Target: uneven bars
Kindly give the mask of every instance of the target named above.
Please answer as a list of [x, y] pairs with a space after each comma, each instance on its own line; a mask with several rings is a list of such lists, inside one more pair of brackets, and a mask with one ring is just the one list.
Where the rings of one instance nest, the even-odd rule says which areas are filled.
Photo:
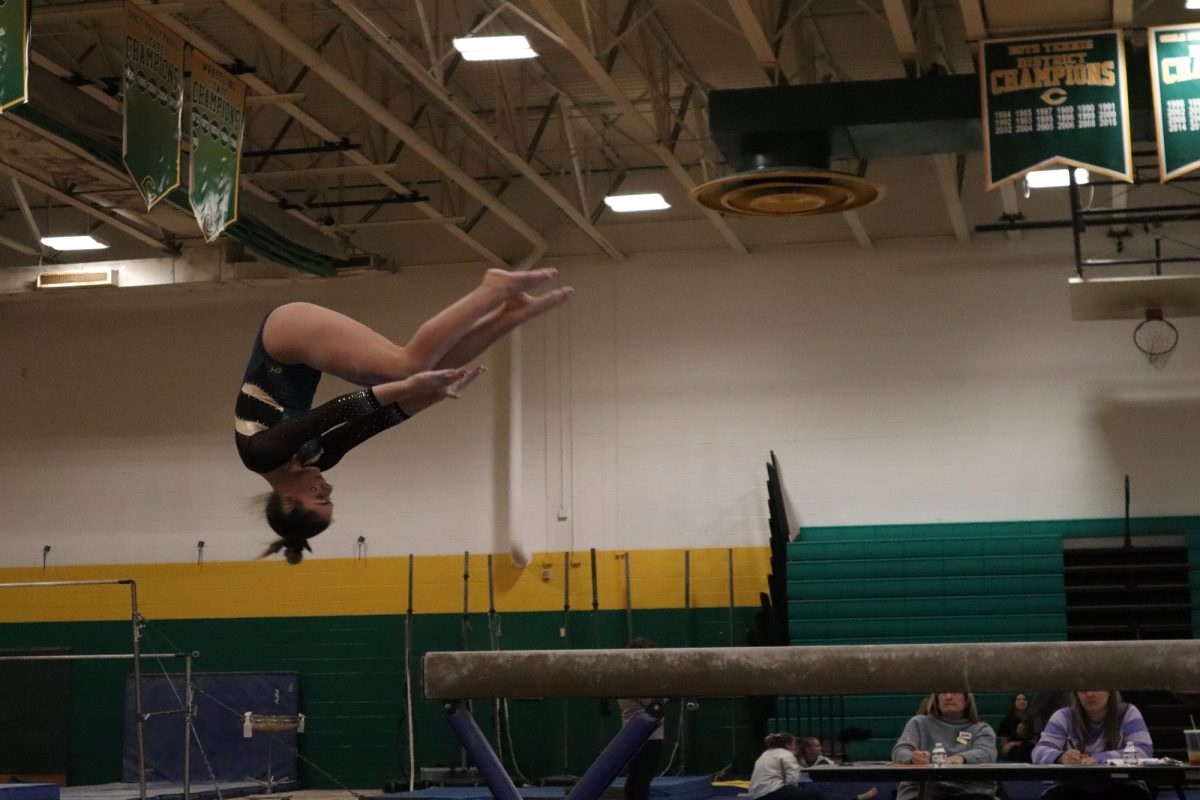
[[[132, 653], [129, 657], [133, 659], [137, 749], [139, 768], [139, 800], [147, 800], [147, 791], [145, 771], [144, 720], [142, 701], [142, 684], [139, 621], [141, 617], [138, 610], [136, 582], [132, 579], [99, 579], [95, 580], [0, 583], [0, 588], [29, 588], [108, 585], [129, 585], [130, 593], [132, 636]], [[7, 660], [34, 660], [15, 657]], [[47, 660], [38, 657], [36, 660]]]
[[[110, 660], [131, 659], [135, 656], [131, 654], [85, 654], [35, 655], [0, 655], [0, 661], [43, 661], [66, 660]], [[186, 658], [195, 653], [140, 653], [138, 657], [143, 658]]]

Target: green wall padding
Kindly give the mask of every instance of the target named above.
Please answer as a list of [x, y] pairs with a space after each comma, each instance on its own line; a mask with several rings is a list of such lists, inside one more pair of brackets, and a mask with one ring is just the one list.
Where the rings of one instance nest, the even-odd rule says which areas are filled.
[[[199, 672], [296, 670], [300, 673], [301, 711], [307, 715], [306, 733], [300, 736], [300, 781], [305, 788], [379, 789], [387, 780], [406, 779], [408, 763], [404, 695], [404, 615], [302, 618], [148, 621], [142, 644], [144, 652], [201, 651], [194, 668]], [[621, 723], [616, 703], [609, 703], [609, 716], [602, 716], [598, 698], [590, 700], [510, 701], [512, 748], [522, 773], [531, 780], [566, 773], [581, 775]], [[69, 783], [75, 785], [119, 781], [121, 768], [124, 677], [131, 670], [129, 661], [71, 661]], [[563, 612], [504, 613], [490, 627], [487, 614], [469, 615], [468, 649], [489, 650], [494, 629], [500, 650], [622, 647], [627, 640], [627, 619], [624, 611], [572, 612], [563, 638]], [[438, 703], [421, 698], [420, 658], [426, 651], [463, 649], [463, 615], [415, 615], [413, 622], [413, 709], [417, 766], [448, 766], [460, 763], [460, 748]], [[689, 774], [715, 773], [731, 763], [751, 761], [759, 749], [750, 734], [746, 700], [707, 699], [688, 718], [686, 765]], [[757, 608], [736, 608], [731, 618], [729, 609], [643, 610], [633, 613], [634, 632], [665, 647], [745, 645]], [[76, 653], [129, 653], [129, 622], [0, 624], [0, 649], [63, 646]], [[493, 701], [477, 700], [474, 715], [495, 747]], [[672, 702], [667, 711], [666, 732], [669, 753], [679, 727], [680, 705]], [[147, 661], [143, 665], [147, 674], [182, 671], [184, 663]], [[231, 722], [240, 731], [240, 712], [230, 711]], [[508, 740], [503, 747], [511, 772]]]

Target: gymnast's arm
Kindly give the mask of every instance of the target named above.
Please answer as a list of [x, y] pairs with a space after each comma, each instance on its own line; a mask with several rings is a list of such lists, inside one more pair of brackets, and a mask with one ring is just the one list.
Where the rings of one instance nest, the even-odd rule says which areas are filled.
[[325, 471], [335, 466], [347, 452], [368, 439], [408, 419], [410, 415], [406, 413], [395, 402], [377, 410], [363, 417], [350, 421], [328, 433], [322, 439], [322, 454], [315, 464], [318, 469]]
[[367, 388], [339, 396], [297, 417], [283, 421], [244, 440], [241, 447], [248, 466], [263, 473], [288, 462], [306, 441], [322, 435], [325, 431], [354, 419], [368, 415], [380, 409], [381, 405], [372, 390]]
[[[315, 465], [323, 471], [334, 467], [349, 450], [377, 434], [406, 420], [412, 415], [447, 397], [458, 397], [458, 393], [483, 372], [481, 366], [469, 369], [436, 370], [418, 373], [403, 380], [378, 385], [370, 389], [379, 405], [374, 411], [351, 421], [328, 433], [322, 439], [323, 452]], [[408, 407], [408, 411], [400, 409], [400, 401]]]

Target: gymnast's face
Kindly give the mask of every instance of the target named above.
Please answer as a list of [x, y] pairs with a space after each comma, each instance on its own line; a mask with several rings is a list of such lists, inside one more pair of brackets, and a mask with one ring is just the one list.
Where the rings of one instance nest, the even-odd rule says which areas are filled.
[[326, 521], [332, 521], [333, 503], [331, 499], [332, 487], [325, 479], [320, 470], [313, 467], [307, 467], [302, 470], [293, 490], [289, 494], [289, 499], [298, 506], [319, 516]]

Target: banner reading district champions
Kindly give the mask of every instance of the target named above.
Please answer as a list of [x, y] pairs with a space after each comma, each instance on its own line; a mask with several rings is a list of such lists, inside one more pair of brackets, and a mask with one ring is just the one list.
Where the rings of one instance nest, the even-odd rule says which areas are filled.
[[191, 148], [189, 174], [189, 201], [206, 243], [212, 243], [226, 227], [237, 219], [240, 161], [246, 89], [244, 84], [206, 56], [193, 49], [190, 59], [191, 81]]
[[183, 39], [126, 1], [125, 5], [126, 29], [125, 50], [126, 60], [123, 77], [124, 113], [122, 161], [149, 210], [180, 183], [180, 135], [183, 93]]
[[27, 98], [29, 50], [30, 44], [30, 12], [31, 0], [0, 0], [0, 111], [25, 102]]
[[1087, 33], [986, 41], [981, 44], [981, 69], [983, 124], [987, 189], [993, 188], [1032, 169], [1056, 162], [1085, 168], [1120, 179], [1133, 180], [1123, 39], [1119, 30]]
[[1200, 24], [1151, 28], [1149, 35], [1155, 115], [1161, 181], [1165, 182], [1200, 167]]

